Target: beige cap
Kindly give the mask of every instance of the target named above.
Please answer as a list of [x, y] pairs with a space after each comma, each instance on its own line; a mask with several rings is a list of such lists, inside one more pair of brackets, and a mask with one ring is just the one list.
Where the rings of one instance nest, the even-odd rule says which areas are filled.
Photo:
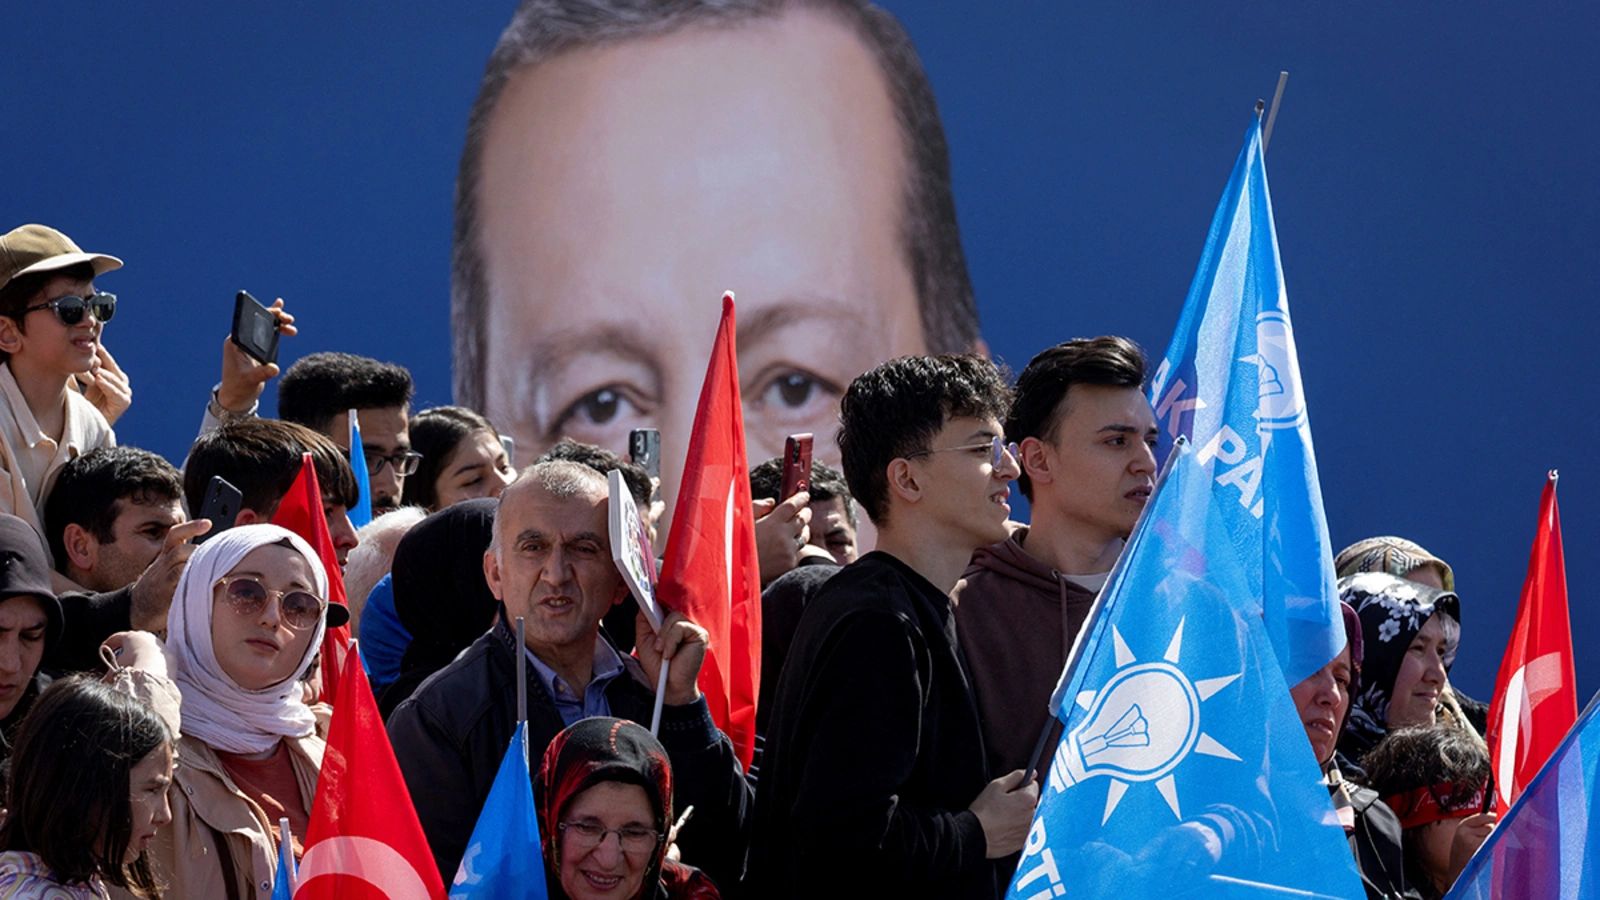
[[120, 259], [108, 255], [83, 252], [71, 239], [61, 232], [44, 225], [30, 224], [19, 227], [0, 237], [0, 288], [16, 277], [30, 273], [56, 270], [83, 263], [91, 263], [96, 276], [121, 267], [123, 263]]

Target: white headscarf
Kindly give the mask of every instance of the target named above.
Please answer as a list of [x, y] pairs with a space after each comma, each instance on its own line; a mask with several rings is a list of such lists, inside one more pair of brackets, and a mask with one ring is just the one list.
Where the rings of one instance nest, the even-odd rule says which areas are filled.
[[176, 658], [176, 680], [182, 692], [182, 731], [217, 750], [241, 755], [269, 752], [283, 737], [304, 737], [313, 733], [316, 719], [304, 701], [300, 679], [322, 645], [326, 624], [325, 612], [292, 676], [260, 691], [243, 688], [221, 669], [212, 644], [213, 587], [250, 553], [263, 546], [288, 541], [310, 566], [317, 596], [327, 598], [327, 575], [316, 553], [303, 539], [278, 525], [258, 524], [231, 528], [200, 546], [192, 555], [182, 575], [168, 617], [168, 647]]

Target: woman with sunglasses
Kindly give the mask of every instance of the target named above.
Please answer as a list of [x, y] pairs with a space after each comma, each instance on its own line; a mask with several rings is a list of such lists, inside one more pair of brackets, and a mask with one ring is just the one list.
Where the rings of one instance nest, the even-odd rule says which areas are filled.
[[171, 824], [161, 829], [150, 849], [155, 873], [171, 896], [231, 900], [270, 895], [276, 870], [280, 818], [288, 818], [295, 855], [300, 856], [324, 748], [311, 710], [304, 701], [300, 678], [315, 657], [325, 631], [327, 578], [315, 552], [303, 539], [276, 525], [256, 524], [232, 528], [200, 546], [191, 557], [179, 583], [168, 619], [172, 676], [181, 692], [181, 728]]
[[567, 727], [547, 746], [534, 788], [550, 900], [717, 900], [721, 893], [702, 872], [667, 858], [674, 828], [672, 774], [666, 750], [648, 730], [629, 720], [594, 716]]

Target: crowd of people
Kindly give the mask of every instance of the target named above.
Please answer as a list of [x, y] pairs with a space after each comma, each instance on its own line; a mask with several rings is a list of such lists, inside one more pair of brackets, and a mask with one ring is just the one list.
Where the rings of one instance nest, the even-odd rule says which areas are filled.
[[[815, 462], [807, 490], [783, 497], [781, 461], [759, 462], [750, 473], [763, 596], [757, 759], [746, 769], [698, 688], [709, 635], [675, 610], [653, 629], [611, 557], [608, 473], [616, 470], [652, 528], [664, 511], [657, 478], [612, 450], [565, 439], [517, 472], [492, 421], [463, 406], [412, 411], [413, 385], [404, 367], [341, 353], [309, 354], [282, 372], [225, 340], [222, 373], [182, 467], [116, 441], [112, 427], [131, 402], [131, 386], [99, 338], [117, 303], [94, 282], [121, 262], [35, 224], [0, 236], [0, 727], [5, 787], [0, 832], [0, 897], [271, 897], [281, 842], [302, 854], [331, 715], [321, 659], [328, 628], [354, 633], [411, 800], [444, 883], [455, 877], [526, 700], [529, 750], [550, 896], [577, 898], [900, 896], [999, 898], [1011, 880], [1039, 798], [1038, 736], [1054, 723], [1047, 702], [1088, 613], [1154, 488], [1156, 431], [1142, 350], [1120, 337], [1071, 340], [1042, 351], [1013, 379], [982, 355], [902, 356], [856, 377], [842, 394], [837, 439], [843, 471]], [[1355, 543], [1336, 558], [1346, 642], [1338, 658], [1290, 690], [1369, 897], [1442, 897], [1491, 828], [1484, 707], [1448, 684], [1463, 621], [1450, 566], [1411, 541], [1383, 536]], [[314, 466], [337, 571], [299, 534], [271, 523], [306, 459]], [[218, 476], [241, 493], [232, 525], [192, 517]], [[280, 419], [258, 417], [258, 399], [275, 377]], [[1031, 502], [1030, 524], [1011, 519], [1011, 481]], [[877, 530], [870, 553], [856, 544], [863, 514]], [[352, 459], [349, 411], [358, 412], [363, 454]], [[650, 721], [659, 686], [663, 706], [658, 735], [637, 724]], [[281, 301], [270, 309], [285, 336], [295, 328]], [[365, 506], [375, 517], [358, 531], [348, 513]]]

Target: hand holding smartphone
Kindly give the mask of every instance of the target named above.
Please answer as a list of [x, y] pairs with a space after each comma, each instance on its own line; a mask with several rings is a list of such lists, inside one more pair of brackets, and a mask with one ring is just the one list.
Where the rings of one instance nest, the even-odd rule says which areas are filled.
[[199, 544], [234, 526], [242, 503], [242, 492], [220, 476], [213, 476], [208, 485], [203, 503], [196, 517], [210, 520], [212, 524], [211, 529], [204, 534], [194, 538], [193, 543]]
[[276, 315], [257, 301], [246, 290], [237, 292], [231, 337], [232, 341], [252, 357], [264, 364], [276, 363], [280, 334], [280, 324]]
[[783, 459], [783, 469], [780, 502], [793, 496], [801, 491], [809, 491], [812, 463], [813, 437], [811, 433], [792, 434], [787, 438]]

